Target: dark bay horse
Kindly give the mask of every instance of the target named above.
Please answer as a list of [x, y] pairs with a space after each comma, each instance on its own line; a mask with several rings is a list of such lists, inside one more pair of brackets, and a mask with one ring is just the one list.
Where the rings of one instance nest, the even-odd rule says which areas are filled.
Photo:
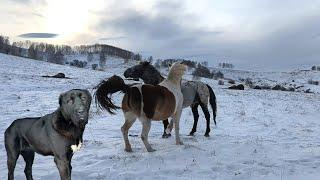
[[[199, 119], [198, 106], [200, 105], [205, 115], [206, 121], [206, 127], [205, 136], [208, 137], [210, 132], [210, 114], [208, 110], [208, 99], [210, 103], [213, 111], [213, 120], [216, 125], [216, 114], [217, 108], [216, 101], [216, 97], [212, 89], [209, 85], [204, 83], [200, 81], [185, 81], [187, 82], [182, 82], [181, 86], [181, 90], [184, 98], [183, 104], [183, 108], [190, 106], [194, 117], [194, 122], [193, 127], [190, 133], [191, 136], [196, 132], [198, 120]], [[156, 85], [160, 83], [165, 79], [160, 73], [157, 69], [148, 62], [141, 62], [141, 63], [132, 67], [127, 69], [124, 73], [125, 78], [133, 78], [137, 79], [140, 78], [145, 82], [143, 83], [149, 84]], [[166, 129], [168, 125], [168, 120], [163, 120], [164, 128], [164, 132], [162, 137], [165, 138], [169, 137], [171, 135], [166, 133]]]

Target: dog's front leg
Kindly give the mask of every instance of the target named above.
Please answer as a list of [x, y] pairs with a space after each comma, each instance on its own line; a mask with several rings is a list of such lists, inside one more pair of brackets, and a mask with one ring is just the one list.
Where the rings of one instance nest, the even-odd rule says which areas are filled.
[[55, 157], [54, 160], [59, 171], [60, 176], [61, 180], [71, 180], [71, 164], [70, 160], [67, 159], [69, 158], [59, 158]]

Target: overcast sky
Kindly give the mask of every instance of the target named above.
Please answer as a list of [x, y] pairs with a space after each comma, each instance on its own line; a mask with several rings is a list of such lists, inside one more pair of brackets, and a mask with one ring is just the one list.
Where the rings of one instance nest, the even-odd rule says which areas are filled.
[[180, 57], [202, 61], [206, 60], [212, 65], [225, 61], [233, 63], [239, 68], [252, 69], [257, 68], [265, 70], [282, 70], [300, 67], [308, 67], [313, 64], [320, 64], [320, 0], [197, 0], [183, 0], [179, 1], [171, 0], [43, 0], [0, 0], [0, 34], [9, 36], [11, 40], [28, 40], [73, 45], [81, 44], [104, 43], [109, 44], [147, 55], [152, 55], [156, 58], [176, 58]]

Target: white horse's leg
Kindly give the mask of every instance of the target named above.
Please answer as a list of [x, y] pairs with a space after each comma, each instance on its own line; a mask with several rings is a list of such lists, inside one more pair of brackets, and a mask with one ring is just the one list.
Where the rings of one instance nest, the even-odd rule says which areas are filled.
[[142, 129], [141, 138], [148, 152], [152, 152], [155, 151], [151, 146], [148, 141], [148, 134], [150, 130], [151, 126], [151, 121], [152, 120], [148, 119], [141, 118], [142, 125]]
[[181, 107], [179, 111], [178, 109], [177, 111], [173, 118], [175, 125], [175, 132], [176, 144], [179, 145], [183, 145], [183, 143], [180, 138], [179, 129], [179, 124], [182, 111]]
[[125, 118], [125, 122], [121, 128], [121, 129], [123, 136], [125, 144], [125, 151], [130, 152], [132, 152], [132, 150], [128, 137], [128, 131], [132, 125], [133, 125], [136, 120], [136, 116], [131, 112], [125, 112], [124, 114]]

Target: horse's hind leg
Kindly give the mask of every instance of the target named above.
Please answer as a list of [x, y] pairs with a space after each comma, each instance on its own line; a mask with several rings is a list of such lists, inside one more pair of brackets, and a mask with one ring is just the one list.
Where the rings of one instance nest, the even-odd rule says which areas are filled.
[[194, 119], [194, 122], [193, 127], [189, 135], [192, 136], [193, 136], [197, 129], [197, 125], [199, 117], [198, 108], [199, 104], [197, 103], [196, 103], [191, 106], [191, 107]]
[[167, 138], [171, 136], [171, 134], [170, 133], [166, 133], [166, 130], [169, 124], [169, 123], [168, 119], [167, 119], [163, 121], [164, 128], [164, 132], [163, 133], [162, 138]]
[[200, 103], [200, 105], [205, 115], [206, 121], [206, 131], [204, 136], [209, 137], [210, 129], [210, 113], [209, 113], [207, 105], [206, 105], [202, 103]]
[[128, 131], [132, 125], [133, 125], [136, 120], [136, 116], [131, 112], [125, 112], [124, 114], [125, 118], [125, 122], [121, 128], [121, 129], [123, 136], [125, 144], [125, 151], [130, 152], [132, 152], [132, 150], [129, 140], [128, 135]]
[[155, 151], [151, 146], [148, 141], [148, 136], [151, 126], [151, 120], [149, 119], [143, 119], [145, 118], [141, 119], [142, 125], [142, 129], [141, 138], [148, 152], [151, 152]]
[[21, 156], [22, 155], [24, 159], [26, 164], [24, 172], [25, 172], [25, 175], [27, 180], [31, 180], [33, 179], [32, 174], [32, 167], [34, 159], [35, 153], [34, 151], [28, 150], [30, 151], [25, 151], [21, 152]]

